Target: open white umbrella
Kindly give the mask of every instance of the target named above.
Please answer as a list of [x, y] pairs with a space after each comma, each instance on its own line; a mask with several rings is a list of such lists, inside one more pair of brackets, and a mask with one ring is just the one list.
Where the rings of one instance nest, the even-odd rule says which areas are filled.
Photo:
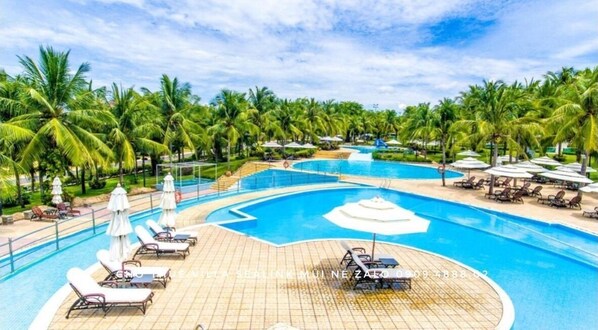
[[301, 147], [308, 149], [312, 149], [316, 148], [315, 146], [310, 143], [307, 143], [305, 144]]
[[384, 142], [388, 145], [399, 145], [400, 143], [400, 142], [394, 139], [391, 139], [391, 140]]
[[281, 148], [283, 147], [279, 144], [275, 142], [269, 141], [271, 142], [267, 142], [262, 145], [262, 147], [271, 148]]
[[52, 183], [52, 189], [51, 193], [53, 197], [52, 198], [52, 203], [56, 205], [60, 203], [62, 203], [62, 196], [61, 196], [63, 192], [62, 190], [61, 183], [60, 179], [57, 177], [55, 177]]
[[516, 167], [512, 165], [507, 165], [503, 166], [497, 166], [484, 171], [485, 172], [497, 176], [501, 176], [513, 178], [517, 179], [518, 178], [531, 178], [533, 175], [521, 168]]
[[463, 151], [456, 154], [460, 156], [474, 157], [478, 157], [481, 155], [471, 150], [465, 150], [467, 151]]
[[510, 157], [508, 155], [504, 155], [502, 156], [498, 156], [497, 159], [497, 163], [500, 164], [507, 162], [509, 162]]
[[292, 143], [289, 143], [283, 146], [286, 148], [303, 148], [305, 147], [300, 144], [295, 142], [290, 142]]
[[107, 227], [106, 234], [111, 237], [110, 246], [109, 250], [111, 259], [115, 261], [122, 261], [126, 259], [130, 251], [130, 242], [128, 236], [132, 231], [132, 227], [129, 219], [128, 212], [130, 208], [126, 192], [119, 183], [117, 187], [113, 190], [107, 207], [112, 213], [112, 217], [110, 222]]
[[588, 193], [598, 193], [598, 182], [595, 182], [579, 189], [580, 191]]
[[468, 178], [469, 176], [471, 168], [472, 169], [484, 169], [489, 167], [492, 166], [488, 164], [476, 159], [471, 157], [468, 157], [457, 161], [450, 164], [448, 165], [461, 169], [467, 169], [468, 173]]
[[[566, 168], [570, 169], [576, 172], [580, 173], [581, 171], [582, 164], [578, 163], [579, 162], [575, 162], [573, 163], [565, 164], [565, 165], [558, 167], [557, 168], [557, 169]], [[596, 170], [589, 166], [586, 166], [586, 173], [591, 173], [596, 172]]]
[[174, 179], [170, 172], [165, 176], [159, 208], [163, 209], [158, 222], [162, 227], [174, 228], [176, 224], [176, 205], [177, 207], [175, 192]]
[[525, 162], [521, 162], [513, 164], [513, 166], [523, 169], [528, 172], [531, 173], [537, 173], [544, 172], [547, 170], [543, 167], [535, 164], [530, 162], [531, 161], [523, 161]]
[[564, 168], [557, 170], [544, 172], [539, 174], [539, 175], [557, 180], [578, 183], [592, 183], [592, 180], [584, 176], [579, 174], [571, 169]]
[[557, 166], [562, 165], [561, 163], [553, 159], [546, 156], [544, 156], [542, 157], [534, 158], [530, 160], [533, 163], [541, 165], [553, 166]]
[[330, 140], [332, 142], [342, 142], [343, 140], [344, 139], [334, 136], [336, 137], [331, 137]]
[[332, 138], [329, 136], [325, 136], [318, 139], [321, 141], [328, 142], [332, 141]]
[[335, 208], [323, 217], [341, 227], [366, 232], [373, 233], [372, 257], [374, 257], [375, 250], [376, 234], [389, 235], [394, 235], [427, 232], [429, 221], [416, 216], [413, 212], [402, 208], [395, 204], [376, 196], [374, 199], [362, 200], [356, 203], [349, 203]]

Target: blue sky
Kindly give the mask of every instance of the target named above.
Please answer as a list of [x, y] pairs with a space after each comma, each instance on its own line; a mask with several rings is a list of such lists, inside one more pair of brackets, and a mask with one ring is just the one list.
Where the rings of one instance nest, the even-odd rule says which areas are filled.
[[190, 83], [203, 102], [209, 102], [223, 87], [244, 92], [255, 86], [267, 86], [282, 98], [311, 97], [321, 100], [333, 99], [358, 101], [371, 109], [375, 103], [380, 107], [397, 109], [421, 102], [435, 103], [443, 97], [453, 97], [470, 85], [493, 79], [501, 79], [507, 82], [532, 78], [541, 79], [544, 73], [566, 67], [584, 68], [598, 65], [598, 0], [583, 1], [449, 0], [385, 0], [369, 1], [347, 0], [231, 0], [227, 1], [95, 0], [0, 1], [0, 67], [13, 75], [21, 72], [16, 54], [37, 58], [39, 45], [51, 45], [56, 49], [71, 50], [72, 66], [88, 61], [93, 68], [89, 76], [97, 87], [117, 82], [125, 86], [145, 87], [155, 90], [163, 73]]

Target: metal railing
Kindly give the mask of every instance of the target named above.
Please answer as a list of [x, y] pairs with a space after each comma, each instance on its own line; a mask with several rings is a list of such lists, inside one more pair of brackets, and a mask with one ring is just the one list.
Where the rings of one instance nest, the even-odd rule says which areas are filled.
[[[60, 219], [34, 231], [17, 237], [9, 237], [7, 241], [0, 244], [0, 278], [32, 265], [59, 251], [103, 233], [111, 218], [111, 213], [105, 206], [88, 208], [78, 208], [82, 214], [75, 217]], [[259, 171], [239, 178], [234, 185], [220, 188], [218, 184], [210, 183], [189, 186], [182, 190], [184, 201], [198, 200], [207, 200], [245, 192], [301, 185], [338, 182], [340, 178], [338, 174], [308, 172], [292, 170], [273, 169], [269, 171]], [[162, 192], [158, 191], [141, 196], [129, 196], [129, 202], [131, 206], [130, 214], [151, 213], [157, 212]]]

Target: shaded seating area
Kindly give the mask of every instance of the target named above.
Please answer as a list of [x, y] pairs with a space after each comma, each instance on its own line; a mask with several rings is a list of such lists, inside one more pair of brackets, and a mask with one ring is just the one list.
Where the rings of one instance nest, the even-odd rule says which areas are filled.
[[503, 180], [502, 180], [499, 178], [498, 177], [495, 181], [495, 186], [502, 187], [509, 187], [511, 184], [512, 178], [510, 177], [508, 177]]
[[596, 207], [595, 207], [593, 211], [588, 211], [584, 210], [582, 214], [585, 217], [591, 218], [595, 218], [598, 219], [598, 206]]
[[154, 282], [161, 283], [165, 289], [167, 281], [171, 279], [170, 274], [170, 268], [166, 267], [143, 267], [140, 261], [132, 260], [127, 260], [122, 262], [112, 261], [107, 250], [102, 249], [97, 252], [96, 256], [101, 265], [107, 270], [109, 274], [105, 279], [107, 281], [122, 281], [129, 282], [136, 277], [141, 277], [145, 275], [151, 275]]
[[485, 193], [485, 198], [493, 199], [495, 200], [500, 197], [503, 198], [507, 198], [509, 197], [511, 192], [511, 188], [509, 187], [507, 187], [503, 190], [497, 190], [492, 193], [488, 192], [489, 193]]
[[529, 192], [529, 188], [523, 196], [534, 197], [542, 198], [542, 196], [541, 192], [543, 188], [543, 186], [539, 185]]
[[562, 198], [556, 199], [556, 198], [551, 201], [550, 206], [556, 207], [559, 208], [577, 208], [581, 210], [581, 195], [577, 195], [570, 199], [570, 200]]
[[31, 210], [33, 214], [31, 221], [36, 220], [36, 219], [41, 221], [46, 220], [54, 221], [59, 219], [60, 218], [58, 214], [48, 212], [44, 211], [39, 207], [38, 206], [34, 206]]
[[76, 310], [97, 309], [101, 309], [105, 314], [113, 307], [134, 307], [140, 309], [144, 315], [148, 305], [152, 300], [154, 294], [150, 289], [142, 288], [117, 288], [117, 283], [113, 281], [105, 281], [97, 283], [93, 280], [91, 276], [79, 268], [72, 268], [67, 273], [67, 278], [70, 285], [78, 297], [78, 298], [70, 307], [66, 315], [67, 320], [70, 316], [71, 312]]
[[393, 255], [383, 254], [377, 254], [373, 257], [369, 254], [366, 253], [366, 249], [362, 247], [351, 247], [348, 243], [344, 241], [340, 241], [340, 243], [345, 252], [346, 252], [340, 262], [341, 265], [345, 264], [347, 268], [354, 265], [353, 261], [353, 255], [357, 255], [361, 259], [367, 262], [374, 262], [374, 259], [379, 260], [380, 258], [384, 259], [385, 258], [393, 258]]
[[168, 231], [163, 228], [157, 223], [153, 220], [146, 220], [146, 224], [150, 230], [154, 235], [153, 237], [159, 241], [182, 242], [186, 242], [192, 245], [196, 245], [198, 234], [197, 232], [186, 232], [171, 230]]
[[185, 258], [189, 253], [189, 243], [166, 242], [158, 241], [152, 237], [152, 235], [144, 228], [140, 226], [135, 226], [135, 232], [139, 240], [141, 245], [132, 257], [133, 261], [137, 255], [150, 254], [155, 254], [157, 258], [164, 254], [177, 254]]

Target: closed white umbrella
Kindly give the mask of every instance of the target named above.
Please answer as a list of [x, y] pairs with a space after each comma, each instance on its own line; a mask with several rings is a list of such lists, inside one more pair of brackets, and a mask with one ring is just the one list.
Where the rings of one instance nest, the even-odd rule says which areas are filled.
[[598, 193], [598, 182], [595, 182], [579, 189], [581, 191], [588, 193]]
[[460, 156], [474, 157], [478, 157], [481, 155], [471, 150], [465, 150], [467, 151], [463, 151], [456, 154]]
[[130, 251], [130, 242], [128, 236], [132, 231], [132, 227], [129, 219], [128, 212], [130, 208], [130, 205], [127, 198], [127, 193], [118, 183], [117, 186], [112, 193], [107, 207], [112, 213], [112, 217], [107, 229], [106, 234], [111, 237], [110, 245], [110, 249], [109, 249], [111, 260], [118, 261], [122, 261], [126, 259]]
[[521, 168], [516, 167], [512, 165], [506, 165], [504, 166], [500, 166], [494, 167], [484, 171], [485, 172], [497, 176], [503, 176], [513, 178], [531, 178], [533, 175]]
[[539, 175], [553, 179], [558, 180], [570, 182], [581, 183], [592, 183], [592, 180], [584, 176], [577, 173], [570, 169], [564, 168], [557, 170], [544, 172], [539, 174]]
[[177, 207], [175, 192], [174, 179], [170, 172], [165, 177], [162, 192], [162, 194], [159, 206], [162, 210], [158, 223], [164, 227], [172, 228], [176, 227], [176, 219], [177, 215], [176, 210], [176, 205]]
[[300, 144], [295, 142], [290, 142], [292, 143], [289, 143], [283, 146], [286, 148], [303, 148], [305, 147]]
[[[577, 162], [573, 162], [575, 163], [570, 163], [556, 168], [558, 169], [567, 168], [579, 173], [581, 173], [581, 170], [582, 164], [581, 164]], [[586, 167], [586, 173], [592, 173], [597, 171], [591, 167], [587, 166]]]
[[416, 216], [413, 212], [402, 208], [395, 204], [378, 197], [375, 198], [367, 200], [362, 200], [356, 203], [349, 203], [335, 208], [323, 217], [341, 227], [360, 231], [372, 233], [373, 237], [372, 257], [374, 257], [375, 248], [376, 234], [390, 235], [394, 235], [427, 232], [429, 221]]
[[529, 160], [533, 163], [541, 165], [553, 166], [557, 166], [562, 165], [561, 163], [553, 159], [546, 156], [542, 156], [544, 157], [540, 157]]
[[56, 205], [60, 203], [62, 203], [62, 196], [61, 196], [63, 192], [62, 190], [61, 183], [60, 179], [57, 177], [55, 177], [52, 183], [52, 189], [51, 193], [53, 197], [52, 198], [52, 203]]
[[525, 162], [521, 162], [513, 164], [513, 166], [523, 169], [528, 172], [531, 173], [537, 173], [544, 172], [547, 170], [543, 167], [535, 164], [530, 162], [531, 161], [523, 161]]
[[262, 145], [262, 147], [271, 148], [281, 148], [283, 147], [279, 144], [275, 142], [269, 141], [271, 142], [267, 142]]
[[390, 139], [392, 140], [386, 141], [387, 146], [388, 145], [399, 145], [400, 143], [400, 142], [394, 139]]

